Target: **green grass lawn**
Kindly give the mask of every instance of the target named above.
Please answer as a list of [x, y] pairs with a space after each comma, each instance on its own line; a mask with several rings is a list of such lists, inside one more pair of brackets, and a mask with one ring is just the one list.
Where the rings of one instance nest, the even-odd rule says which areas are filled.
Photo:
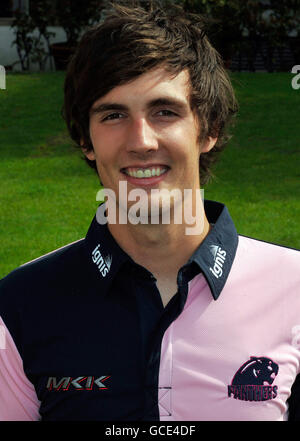
[[[0, 200], [1, 207], [0, 230], [0, 278], [21, 264], [84, 236], [98, 205], [95, 198], [99, 187], [97, 175], [84, 163], [81, 155], [68, 138], [64, 123], [60, 115], [63, 97], [62, 89], [64, 73], [11, 74], [7, 76], [6, 90], [0, 90], [0, 173], [1, 177]], [[232, 75], [240, 106], [240, 110], [233, 137], [215, 169], [216, 179], [205, 188], [205, 198], [226, 202], [240, 234], [300, 249], [299, 225], [300, 211], [299, 183], [300, 179], [299, 154], [300, 141], [299, 116], [300, 91], [291, 88], [291, 75], [287, 73], [266, 74], [262, 73], [255, 74], [242, 73]]]

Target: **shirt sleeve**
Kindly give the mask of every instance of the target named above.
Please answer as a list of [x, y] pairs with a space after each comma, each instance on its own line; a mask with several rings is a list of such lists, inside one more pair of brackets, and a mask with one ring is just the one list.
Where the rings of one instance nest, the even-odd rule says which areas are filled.
[[38, 421], [40, 418], [39, 411], [40, 403], [38, 399], [33, 385], [28, 379], [24, 371], [21, 357], [10, 333], [1, 317], [0, 318], [0, 421]]

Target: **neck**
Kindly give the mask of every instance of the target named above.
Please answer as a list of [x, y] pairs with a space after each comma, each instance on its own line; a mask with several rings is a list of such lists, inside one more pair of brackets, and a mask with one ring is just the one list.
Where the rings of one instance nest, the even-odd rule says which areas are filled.
[[185, 234], [191, 230], [191, 226], [185, 223], [179, 224], [140, 224], [134, 225], [130, 223], [124, 224], [107, 224], [112, 235], [122, 249], [137, 263], [149, 270], [157, 279], [162, 278], [175, 278], [179, 269], [185, 264], [207, 235], [210, 229], [210, 226], [205, 214], [203, 205], [201, 200], [201, 209], [197, 215], [201, 218], [197, 220], [198, 229], [193, 230], [193, 234]]

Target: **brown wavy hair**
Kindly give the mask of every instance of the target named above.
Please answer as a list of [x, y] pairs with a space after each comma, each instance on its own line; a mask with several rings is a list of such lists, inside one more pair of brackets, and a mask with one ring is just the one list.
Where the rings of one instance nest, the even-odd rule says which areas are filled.
[[[83, 147], [88, 151], [93, 149], [89, 134], [89, 112], [93, 103], [117, 86], [123, 84], [156, 67], [163, 65], [167, 70], [175, 75], [185, 69], [189, 70], [191, 91], [190, 98], [191, 109], [196, 111], [201, 125], [200, 142], [208, 136], [219, 138], [211, 152], [201, 154], [200, 160], [200, 170], [201, 184], [205, 184], [212, 175], [211, 167], [229, 139], [228, 128], [238, 108], [232, 85], [220, 55], [212, 46], [206, 34], [207, 23], [201, 16], [185, 12], [181, 7], [175, 6], [168, 8], [155, 7], [148, 10], [141, 7], [133, 7], [114, 5], [103, 22], [90, 28], [82, 37], [67, 69], [64, 88], [64, 97], [63, 114], [71, 137], [79, 147]], [[96, 170], [96, 162], [85, 158], [86, 162]]]

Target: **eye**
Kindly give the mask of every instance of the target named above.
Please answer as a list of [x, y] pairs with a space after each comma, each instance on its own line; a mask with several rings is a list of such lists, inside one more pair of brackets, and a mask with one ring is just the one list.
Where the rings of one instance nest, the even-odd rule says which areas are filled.
[[101, 120], [103, 121], [109, 121], [116, 120], [124, 118], [124, 115], [118, 112], [114, 112], [106, 116]]
[[159, 116], [170, 117], [178, 116], [172, 111], [167, 109], [163, 109], [157, 112], [158, 117]]

